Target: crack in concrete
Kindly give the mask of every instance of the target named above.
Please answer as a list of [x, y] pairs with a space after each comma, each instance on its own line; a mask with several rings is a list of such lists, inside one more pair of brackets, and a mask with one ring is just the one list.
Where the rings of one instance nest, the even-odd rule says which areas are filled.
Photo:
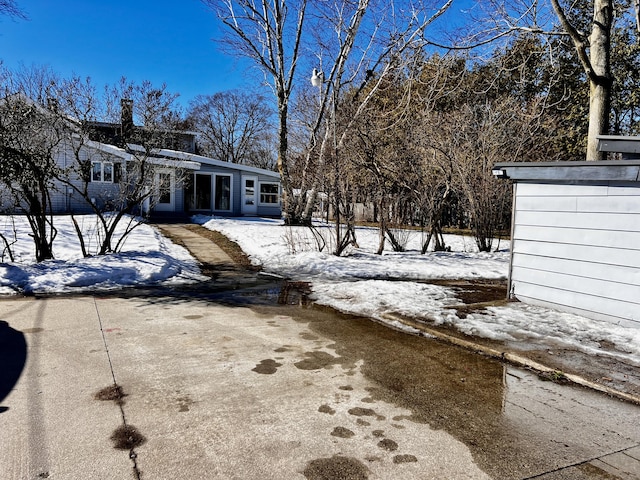
[[[29, 343], [25, 373], [28, 380], [26, 386], [29, 393], [27, 398], [31, 399], [28, 404], [29, 416], [28, 428], [29, 448], [29, 456], [33, 459], [37, 459], [35, 469], [40, 472], [38, 476], [43, 479], [49, 477], [50, 461], [45, 416], [45, 401], [40, 377], [43, 373], [42, 353], [42, 344], [44, 340], [40, 336], [36, 335], [29, 339]], [[47, 303], [44, 301], [38, 304], [37, 311], [35, 315], [34, 328], [43, 328]]]
[[[99, 309], [95, 297], [92, 297], [104, 346], [113, 382], [114, 388], [120, 388], [117, 381], [105, 333]], [[142, 473], [138, 467], [137, 458], [137, 454], [132, 446], [129, 452], [129, 457], [133, 464], [134, 479], [138, 480], [142, 480]], [[123, 427], [127, 427], [128, 426], [124, 409], [124, 402], [117, 402], [121, 415]]]
[[523, 478], [522, 480], [532, 480], [545, 477], [550, 474], [559, 472], [589, 464], [597, 460], [600, 460], [606, 457], [620, 453], [624, 454], [628, 450], [638, 447], [639, 445], [634, 445], [636, 446], [626, 447], [616, 451], [611, 452], [591, 458], [578, 462], [560, 467], [552, 470], [547, 471], [531, 476]]

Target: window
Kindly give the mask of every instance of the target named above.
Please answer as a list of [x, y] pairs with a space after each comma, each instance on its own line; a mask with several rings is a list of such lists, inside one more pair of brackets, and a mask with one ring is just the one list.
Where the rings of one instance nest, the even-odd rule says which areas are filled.
[[244, 195], [245, 201], [245, 205], [255, 205], [255, 180], [251, 179], [245, 179], [245, 191]]
[[214, 210], [227, 211], [231, 210], [231, 175], [215, 175], [215, 189]]
[[195, 209], [200, 210], [210, 210], [211, 208], [212, 177], [210, 174], [195, 174]]
[[96, 182], [113, 183], [114, 179], [114, 164], [111, 162], [95, 161], [91, 161], [91, 181]]
[[275, 205], [279, 203], [279, 183], [260, 183], [260, 204]]
[[158, 175], [158, 187], [159, 191], [158, 198], [158, 203], [163, 204], [172, 204], [172, 179], [170, 173], [160, 172]]

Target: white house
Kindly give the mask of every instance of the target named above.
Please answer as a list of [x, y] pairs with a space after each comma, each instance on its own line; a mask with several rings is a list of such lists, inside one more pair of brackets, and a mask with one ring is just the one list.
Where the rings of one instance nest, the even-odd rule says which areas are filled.
[[[80, 159], [91, 162], [90, 189], [96, 202], [105, 202], [112, 198], [117, 198], [120, 172], [125, 171], [127, 163], [133, 161], [135, 155], [143, 156], [146, 163], [154, 164], [155, 174], [151, 207], [152, 213], [169, 214], [187, 214], [200, 213], [224, 216], [258, 216], [279, 217], [281, 213], [281, 190], [279, 173], [273, 171], [222, 161], [190, 153], [167, 149], [153, 149], [150, 156], [140, 145], [127, 144], [125, 148], [93, 141], [85, 141]], [[90, 211], [89, 207], [70, 189], [56, 189], [53, 195], [54, 213], [80, 213]], [[59, 160], [63, 163], [71, 160]], [[62, 157], [68, 153], [62, 152]]]
[[[585, 316], [640, 328], [640, 160], [615, 161], [514, 163], [500, 163], [493, 168], [496, 177], [514, 180], [514, 197], [509, 284], [509, 296], [522, 301], [576, 313]], [[613, 147], [609, 137], [605, 148], [620, 148], [620, 144]]]
[[[254, 216], [277, 217], [281, 216], [281, 190], [280, 177], [277, 172], [239, 164], [235, 164], [193, 154], [183, 152], [160, 150], [159, 154], [172, 161], [189, 162], [199, 165], [190, 175], [190, 180], [187, 185], [182, 187], [182, 192], [176, 187], [176, 202], [182, 194], [183, 211], [190, 212], [209, 213], [226, 216]], [[156, 208], [169, 206], [157, 203]]]
[[[62, 172], [71, 172], [70, 186], [55, 180], [50, 192], [52, 214], [92, 212], [90, 202], [106, 210], [123, 198], [120, 191], [125, 182], [121, 182], [136, 164], [150, 166], [148, 182], [145, 187], [152, 197], [142, 206], [143, 213], [167, 215], [201, 213], [225, 216], [260, 216], [279, 217], [281, 213], [281, 189], [279, 173], [273, 171], [221, 161], [196, 154], [196, 133], [187, 131], [151, 130], [133, 124], [132, 101], [123, 98], [120, 123], [82, 122], [65, 117], [62, 138], [55, 148], [53, 158]], [[43, 118], [61, 118], [54, 109], [41, 106], [20, 94], [11, 98], [36, 108]], [[2, 213], [13, 213], [20, 208], [7, 199]], [[147, 151], [139, 144], [148, 140], [158, 147]], [[5, 192], [0, 188], [0, 208], [3, 208], [2, 196]], [[77, 192], [83, 191], [86, 183], [88, 195], [84, 196]], [[9, 102], [8, 98], [0, 101]]]

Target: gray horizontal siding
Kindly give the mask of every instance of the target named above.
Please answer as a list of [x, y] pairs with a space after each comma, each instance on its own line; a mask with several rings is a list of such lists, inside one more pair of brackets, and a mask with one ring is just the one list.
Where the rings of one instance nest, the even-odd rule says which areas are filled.
[[605, 183], [598, 185], [517, 183], [513, 233], [511, 282], [512, 292], [517, 298], [534, 303], [551, 305], [597, 318], [607, 318], [613, 321], [627, 323], [640, 327], [640, 188], [635, 184]]
[[569, 259], [586, 263], [602, 263], [606, 265], [616, 265], [640, 268], [640, 257], [633, 255], [629, 255], [627, 249], [613, 248], [602, 247], [600, 258], [594, 258], [594, 250], [592, 245], [580, 245], [564, 243], [552, 242], [548, 240], [544, 241], [525, 240], [517, 238], [514, 245], [514, 250], [520, 255], [526, 255], [535, 257], [546, 258]]
[[[595, 297], [591, 295], [583, 295], [573, 292], [563, 291], [541, 285], [523, 283], [519, 286], [521, 293], [517, 296], [520, 301], [531, 304], [576, 314], [586, 317], [635, 328], [640, 326], [637, 318], [633, 319], [635, 304], [628, 304], [629, 308], [617, 301], [612, 301], [608, 299]], [[614, 315], [610, 312], [617, 312], [621, 315], [627, 313], [629, 317]]]
[[259, 205], [257, 211], [257, 216], [272, 217], [280, 217], [282, 212], [280, 206], [269, 206]]

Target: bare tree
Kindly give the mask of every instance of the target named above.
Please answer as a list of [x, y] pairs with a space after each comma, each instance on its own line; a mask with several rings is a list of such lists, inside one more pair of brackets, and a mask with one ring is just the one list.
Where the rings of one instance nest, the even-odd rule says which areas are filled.
[[505, 153], [516, 147], [518, 127], [523, 124], [518, 117], [519, 105], [508, 99], [500, 101], [465, 105], [462, 109], [449, 115], [450, 125], [457, 127], [451, 134], [454, 151], [455, 185], [463, 193], [469, 213], [471, 228], [480, 251], [491, 251], [494, 239], [500, 228], [504, 228], [503, 220], [511, 205], [509, 201], [509, 185], [505, 182], [500, 183], [491, 173], [494, 163], [505, 159]]
[[3, 15], [16, 18], [27, 19], [26, 15], [23, 10], [20, 9], [17, 4], [14, 0], [0, 0], [0, 15]]
[[[589, 114], [586, 159], [591, 160], [603, 159], [603, 154], [597, 150], [597, 135], [609, 133], [609, 128], [612, 88], [614, 80], [612, 73], [612, 29], [616, 17], [628, 15], [638, 21], [638, 2], [629, 2], [625, 0], [593, 0], [591, 10], [584, 3], [559, 0], [491, 0], [485, 4], [481, 21], [473, 22], [474, 26], [491, 24], [491, 29], [481, 28], [468, 38], [466, 45], [459, 45], [454, 48], [467, 48], [480, 45], [485, 45], [497, 39], [504, 38], [512, 34], [525, 32], [542, 36], [547, 39], [567, 39], [572, 45], [589, 88]], [[555, 56], [553, 44], [548, 42], [549, 52]]]
[[209, 95], [199, 95], [190, 104], [187, 116], [187, 120], [199, 134], [199, 146], [205, 155], [224, 161], [262, 167], [274, 163], [269, 149], [271, 137], [270, 119], [272, 112], [263, 96], [235, 91], [228, 91]]
[[510, 204], [509, 186], [496, 181], [491, 173], [493, 165], [498, 162], [518, 160], [557, 160], [552, 138], [559, 122], [548, 104], [547, 87], [543, 78], [534, 80], [528, 70], [524, 72], [519, 69], [523, 58], [528, 60], [529, 71], [543, 72], [545, 64], [536, 59], [538, 44], [526, 36], [503, 51], [496, 51], [493, 57], [482, 64], [468, 63], [464, 57], [441, 58], [435, 54], [421, 66], [422, 73], [416, 83], [414, 97], [419, 108], [415, 115], [420, 119], [413, 129], [412, 140], [421, 152], [416, 163], [416, 174], [421, 180], [424, 190], [415, 196], [429, 232], [427, 240], [436, 239], [435, 249], [445, 248], [436, 241], [441, 237], [441, 224], [444, 212], [453, 208], [458, 221], [470, 226], [480, 250], [487, 251], [492, 248], [495, 235], [506, 226]]
[[[319, 87], [319, 104], [317, 117], [311, 129], [306, 163], [313, 164], [319, 173], [323, 170], [326, 158], [339, 156], [346, 140], [353, 132], [354, 125], [366, 111], [369, 103], [375, 98], [378, 91], [389, 79], [406, 68], [405, 55], [410, 49], [419, 49], [422, 44], [422, 36], [427, 26], [447, 10], [451, 2], [434, 3], [430, 2], [414, 4], [413, 9], [389, 9], [387, 3], [367, 2], [362, 1], [349, 9], [337, 4], [330, 4], [322, 11], [320, 18], [327, 27], [315, 31], [333, 31], [334, 35], [316, 35], [316, 54], [328, 73], [322, 76], [322, 82]], [[302, 217], [307, 219], [310, 215], [321, 178], [318, 174], [303, 178], [301, 189]], [[336, 205], [340, 204], [339, 191], [335, 191], [334, 199]], [[304, 171], [313, 171], [310, 167]]]
[[281, 175], [285, 215], [291, 223], [296, 223], [295, 212], [293, 208], [294, 196], [288, 168], [288, 136], [289, 104], [292, 93], [295, 73], [297, 68], [301, 41], [307, 8], [307, 0], [292, 1], [280, 0], [261, 0], [257, 2], [245, 0], [203, 0], [204, 4], [209, 6], [231, 33], [224, 38], [224, 42], [231, 52], [251, 59], [264, 71], [265, 77], [271, 80], [271, 86], [276, 99], [278, 116], [278, 149], [277, 168]]
[[[57, 90], [60, 112], [69, 118], [77, 125], [77, 131], [66, 139], [67, 150], [72, 152], [73, 160], [58, 174], [58, 179], [83, 200], [84, 207], [88, 206], [96, 216], [99, 229], [95, 234], [99, 242], [94, 252], [84, 247], [87, 243], [79, 226], [75, 223], [84, 255], [95, 254], [101, 255], [119, 251], [130, 232], [143, 222], [142, 215], [149, 211], [165, 194], [171, 195], [168, 175], [173, 178], [173, 184], [179, 184], [187, 179], [186, 171], [180, 168], [180, 161], [161, 158], [162, 150], [179, 141], [173, 122], [179, 121], [181, 117], [175, 114], [173, 108], [177, 95], [168, 92], [165, 85], [157, 87], [146, 81], [137, 85], [123, 79], [116, 85], [106, 88], [103, 96], [98, 95], [90, 80], [73, 78], [59, 84]], [[117, 135], [122, 144], [116, 155], [110, 148], [100, 147], [99, 142], [106, 133], [99, 131], [100, 123], [95, 119], [104, 118], [115, 120], [116, 115], [121, 116], [121, 130]], [[137, 127], [133, 124], [133, 119], [139, 119], [144, 125]]]
[[419, 72], [409, 79], [409, 94], [411, 111], [408, 138], [413, 147], [414, 157], [411, 167], [411, 174], [405, 177], [423, 234], [421, 253], [426, 253], [432, 243], [434, 251], [444, 251], [448, 248], [444, 240], [445, 212], [452, 207], [457, 195], [454, 179], [456, 174], [447, 124], [446, 112], [457, 108], [461, 98], [467, 98], [466, 83], [468, 72], [464, 58], [456, 56], [446, 56], [434, 55], [425, 59], [421, 52], [414, 61]]
[[[410, 137], [415, 118], [411, 92], [411, 80], [403, 76], [390, 76], [378, 89], [376, 94], [358, 120], [353, 124], [352, 133], [344, 140], [345, 156], [351, 164], [358, 203], [369, 200], [374, 206], [374, 220], [378, 220], [379, 240], [377, 254], [382, 254], [388, 239], [394, 251], [403, 251], [406, 247], [406, 237], [404, 227], [413, 221], [414, 200], [413, 193], [415, 189], [420, 189], [414, 167], [416, 160], [415, 144]], [[342, 112], [345, 116], [350, 117], [349, 112]]]
[[[3, 227], [4, 233], [0, 233], [0, 241], [1, 239], [4, 246], [0, 254], [0, 262], [4, 262], [6, 255], [8, 257], [10, 262], [15, 262], [15, 257], [13, 251], [13, 247], [18, 241], [18, 236], [14, 215], [10, 215], [5, 217], [5, 224]], [[9, 230], [12, 232], [11, 235], [7, 234]]]
[[[451, 1], [443, 1], [440, 8], [427, 7], [434, 2], [424, 2], [398, 9], [391, 7], [388, 2], [373, 2], [369, 0], [325, 2], [266, 0], [256, 3], [243, 0], [208, 0], [203, 2], [213, 8], [230, 33], [223, 39], [232, 52], [253, 59], [269, 78], [277, 100], [279, 125], [279, 149], [278, 168], [281, 174], [283, 189], [284, 215], [288, 223], [309, 223], [317, 192], [321, 180], [317, 174], [323, 167], [326, 158], [335, 154], [341, 138], [349, 128], [335, 134], [335, 142], [326, 128], [325, 115], [335, 118], [344, 87], [359, 85], [349, 101], [365, 105], [375, 89], [375, 83], [392, 71], [393, 61], [402, 51], [418, 43], [427, 25], [451, 5]], [[305, 63], [318, 66], [325, 71], [320, 82], [317, 116], [311, 127], [309, 152], [302, 165], [303, 173], [299, 187], [301, 196], [294, 196], [289, 168], [288, 127], [290, 102], [303, 41], [307, 50], [317, 57], [316, 61]], [[352, 111], [358, 116], [360, 108]], [[307, 84], [310, 71], [305, 74]], [[360, 29], [364, 23], [368, 28]]]
[[11, 211], [20, 210], [24, 212], [31, 228], [35, 249], [35, 255], [38, 262], [53, 258], [52, 245], [57, 232], [53, 224], [51, 195], [58, 170], [56, 159], [65, 135], [66, 125], [41, 102], [46, 102], [48, 85], [56, 79], [47, 69], [33, 69], [15, 73], [4, 71], [0, 72], [3, 79], [3, 89], [0, 95], [0, 181], [11, 199], [11, 203], [8, 207]]

